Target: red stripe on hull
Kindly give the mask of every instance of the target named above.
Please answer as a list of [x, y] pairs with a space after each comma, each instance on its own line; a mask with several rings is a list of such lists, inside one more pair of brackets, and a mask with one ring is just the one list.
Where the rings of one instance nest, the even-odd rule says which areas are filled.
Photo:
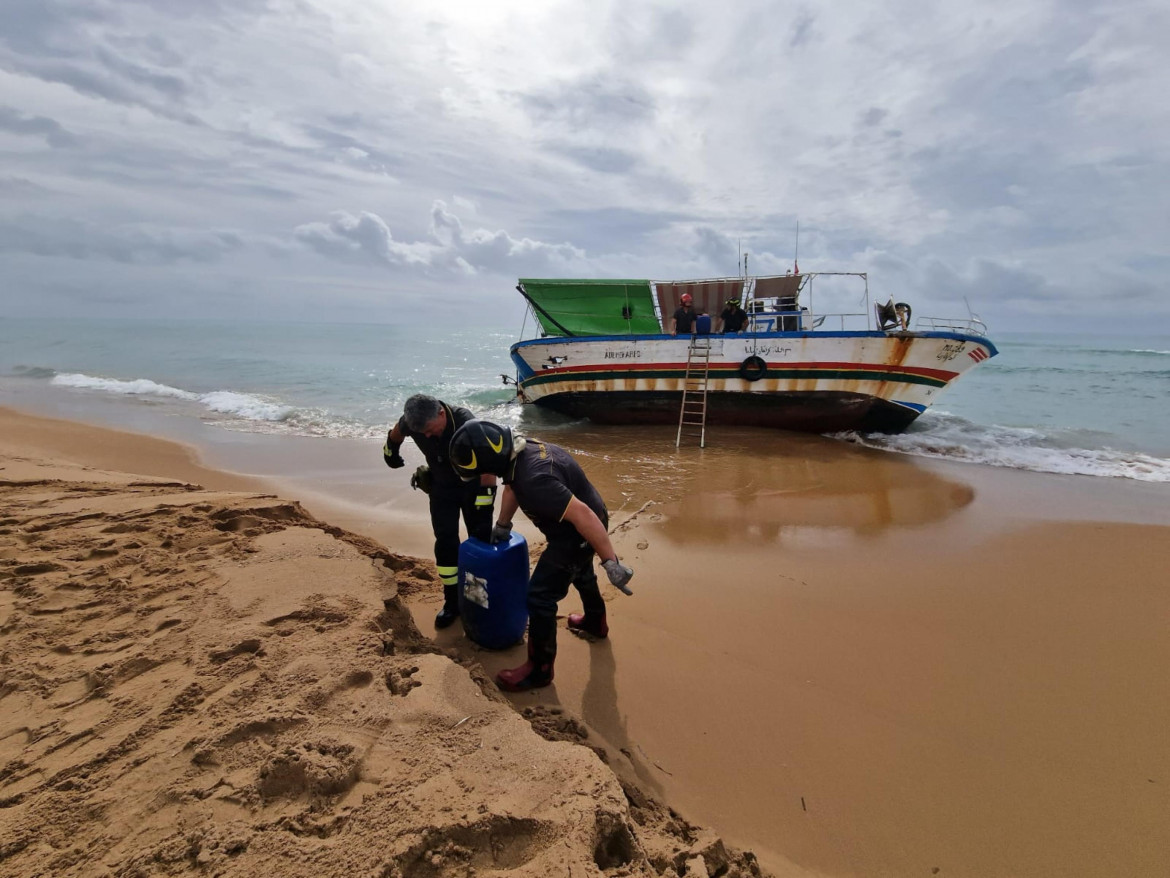
[[[821, 370], [871, 372], [875, 371], [893, 374], [909, 374], [948, 383], [958, 376], [958, 372], [922, 367], [894, 366], [887, 364], [861, 364], [850, 362], [767, 362], [768, 370]], [[613, 365], [603, 364], [542, 368], [534, 371], [534, 375], [544, 376], [606, 371], [616, 374], [624, 373], [667, 370], [685, 372], [688, 364], [684, 361], [676, 363], [648, 363]], [[738, 373], [740, 363], [713, 363], [709, 369], [713, 374], [725, 370]]]

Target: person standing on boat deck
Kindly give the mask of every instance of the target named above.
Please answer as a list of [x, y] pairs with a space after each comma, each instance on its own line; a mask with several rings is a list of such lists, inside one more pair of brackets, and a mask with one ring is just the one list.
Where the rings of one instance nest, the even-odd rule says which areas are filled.
[[474, 479], [488, 472], [503, 478], [499, 517], [491, 535], [493, 542], [504, 542], [510, 538], [513, 515], [520, 508], [548, 540], [532, 574], [526, 599], [529, 614], [527, 662], [515, 668], [501, 671], [495, 679], [499, 688], [509, 691], [522, 691], [549, 685], [553, 681], [557, 631], [556, 620], [557, 606], [572, 584], [580, 594], [584, 613], [568, 615], [568, 628], [600, 638], [608, 637], [606, 610], [593, 566], [593, 555], [598, 554], [611, 584], [630, 595], [627, 585], [635, 571], [620, 563], [607, 531], [609, 514], [601, 497], [577, 462], [564, 448], [539, 440], [514, 437], [510, 429], [487, 421], [470, 421], [458, 429], [451, 443], [451, 463], [463, 479]]
[[464, 482], [453, 472], [449, 462], [449, 446], [455, 430], [475, 417], [467, 408], [451, 406], [426, 394], [415, 394], [406, 401], [403, 415], [388, 433], [383, 451], [385, 463], [394, 470], [406, 464], [399, 452], [406, 437], [412, 438], [427, 461], [427, 467], [419, 467], [410, 483], [428, 493], [432, 528], [435, 536], [434, 552], [437, 570], [443, 584], [444, 604], [434, 621], [437, 629], [449, 627], [459, 615], [457, 583], [458, 578], [459, 522], [461, 513], [468, 534], [486, 542], [490, 539], [497, 477], [487, 474], [471, 483]]
[[695, 321], [697, 317], [693, 307], [693, 297], [688, 293], [683, 293], [680, 299], [681, 306], [673, 313], [671, 335], [685, 334], [689, 335], [693, 333]]
[[720, 333], [739, 333], [746, 329], [748, 321], [748, 315], [740, 306], [740, 298], [727, 299], [725, 308], [720, 315]]

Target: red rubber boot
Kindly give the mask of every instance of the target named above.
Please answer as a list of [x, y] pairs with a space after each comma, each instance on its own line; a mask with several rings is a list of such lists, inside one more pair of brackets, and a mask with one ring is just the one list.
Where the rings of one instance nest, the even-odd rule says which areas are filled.
[[567, 625], [570, 630], [576, 633], [584, 633], [598, 639], [605, 639], [608, 635], [607, 616], [603, 613], [599, 616], [591, 618], [586, 614], [570, 614], [567, 618]]
[[504, 691], [517, 692], [548, 686], [554, 679], [554, 670], [555, 652], [537, 649], [530, 641], [528, 648], [528, 660], [521, 666], [499, 672], [496, 677], [497, 686]]

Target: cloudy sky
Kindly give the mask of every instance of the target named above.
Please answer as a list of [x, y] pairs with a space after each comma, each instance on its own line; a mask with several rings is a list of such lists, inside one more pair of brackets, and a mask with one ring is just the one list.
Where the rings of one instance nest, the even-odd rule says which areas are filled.
[[517, 277], [704, 277], [736, 274], [741, 249], [752, 273], [782, 272], [792, 266], [799, 222], [799, 261], [802, 271], [867, 270], [874, 297], [909, 300], [918, 314], [965, 315], [968, 304], [995, 329], [1145, 329], [1170, 333], [1170, 7], [1163, 0], [927, 2], [565, 2], [554, 0], [1, 0], [0, 16], [0, 316], [66, 315], [275, 317], [393, 322], [451, 316], [510, 324], [520, 311]]

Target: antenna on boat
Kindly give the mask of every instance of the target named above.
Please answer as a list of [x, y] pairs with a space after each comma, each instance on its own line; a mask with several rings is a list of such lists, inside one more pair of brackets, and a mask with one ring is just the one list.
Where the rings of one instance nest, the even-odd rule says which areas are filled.
[[795, 275], [799, 274], [798, 259], [799, 237], [799, 220], [796, 221], [796, 230], [794, 250], [794, 267], [793, 274]]

